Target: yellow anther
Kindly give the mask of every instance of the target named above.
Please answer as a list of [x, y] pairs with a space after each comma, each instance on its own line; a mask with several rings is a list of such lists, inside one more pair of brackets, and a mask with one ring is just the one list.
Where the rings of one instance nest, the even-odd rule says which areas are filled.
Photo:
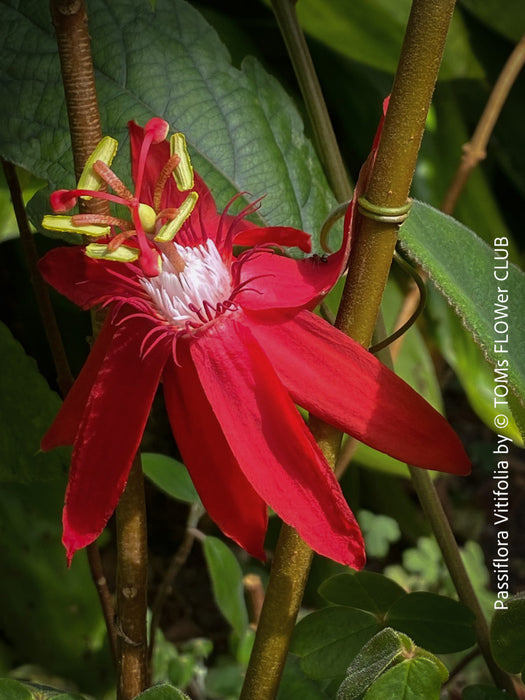
[[115, 250], [109, 250], [106, 244], [93, 243], [88, 245], [85, 252], [88, 257], [95, 259], [101, 259], [127, 263], [136, 261], [139, 257], [140, 251], [137, 249], [122, 245]]
[[[103, 180], [93, 171], [93, 164], [99, 160], [110, 166], [117, 151], [118, 143], [115, 139], [109, 136], [104, 136], [88, 159], [86, 163], [77, 185], [78, 189], [91, 190], [99, 190], [103, 184]], [[84, 199], [91, 199], [91, 197], [83, 196]]]
[[92, 224], [80, 225], [73, 224], [71, 216], [52, 215], [45, 215], [42, 222], [43, 227], [49, 230], [82, 234], [99, 238], [110, 234], [110, 227]]
[[187, 149], [185, 136], [181, 133], [176, 133], [171, 136], [170, 143], [170, 149], [171, 155], [178, 155], [180, 159], [178, 164], [173, 171], [173, 175], [179, 191], [187, 191], [193, 188], [194, 184], [194, 174], [191, 162]]
[[154, 238], [155, 241], [165, 242], [172, 241], [184, 223], [188, 218], [192, 212], [198, 199], [198, 192], [191, 191], [180, 206], [176, 215], [171, 221], [160, 229], [158, 234]]

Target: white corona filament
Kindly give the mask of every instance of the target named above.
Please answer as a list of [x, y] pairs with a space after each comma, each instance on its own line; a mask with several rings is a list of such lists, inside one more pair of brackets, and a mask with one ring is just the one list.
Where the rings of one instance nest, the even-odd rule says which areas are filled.
[[[213, 241], [209, 240], [195, 247], [184, 247], [174, 242], [175, 249], [185, 263], [184, 271], [178, 273], [166, 256], [162, 253], [162, 270], [158, 276], [141, 278], [139, 281], [152, 300], [159, 314], [174, 326], [183, 327], [189, 322], [202, 325], [202, 318], [209, 318], [204, 302], [214, 309], [221, 303], [229, 299], [232, 289], [230, 274], [221, 257]], [[200, 317], [196, 311], [192, 310], [192, 306], [200, 312]]]

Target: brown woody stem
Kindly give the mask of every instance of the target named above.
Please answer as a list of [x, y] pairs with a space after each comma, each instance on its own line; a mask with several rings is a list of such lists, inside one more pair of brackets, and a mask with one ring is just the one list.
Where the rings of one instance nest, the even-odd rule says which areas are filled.
[[[118, 560], [117, 615], [120, 633], [118, 641], [118, 694], [119, 700], [131, 700], [148, 686], [148, 675], [146, 632], [146, 586], [147, 568], [143, 479], [139, 456], [136, 457], [126, 489], [117, 508], [117, 538], [119, 545]], [[86, 9], [84, 0], [50, 0], [51, 15], [56, 34], [70, 128], [75, 174], [78, 179], [88, 158], [102, 137]], [[93, 549], [97, 545], [90, 545], [89, 559], [97, 590], [101, 588], [104, 579], [98, 553]], [[82, 210], [91, 213], [108, 213], [107, 204], [99, 199], [81, 203]], [[101, 325], [100, 313], [93, 315], [94, 334]], [[107, 615], [109, 608], [107, 600], [102, 605]]]
[[119, 668], [119, 675], [117, 689], [117, 700], [131, 700], [141, 693], [149, 684], [149, 678], [147, 658], [147, 552], [146, 517], [143, 474], [139, 455], [134, 460], [125, 490], [121, 497], [116, 513], [117, 527], [117, 641]]
[[87, 16], [84, 0], [50, 0], [51, 15], [56, 34], [69, 121], [76, 180], [80, 177], [85, 163], [102, 137], [91, 50]]

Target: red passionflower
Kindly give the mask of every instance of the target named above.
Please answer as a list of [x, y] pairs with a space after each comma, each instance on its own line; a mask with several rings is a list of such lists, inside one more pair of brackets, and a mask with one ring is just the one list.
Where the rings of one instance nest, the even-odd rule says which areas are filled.
[[[167, 124], [153, 119], [144, 129], [129, 123], [135, 194], [131, 194], [109, 168], [108, 142], [91, 158], [78, 189], [53, 195], [55, 212], [73, 206], [79, 196], [99, 197], [124, 203], [131, 210], [131, 223], [105, 216], [46, 217], [46, 226], [107, 236], [93, 246], [55, 248], [43, 258], [39, 267], [48, 282], [82, 308], [103, 304], [111, 310], [84, 367], [41, 445], [45, 450], [68, 443], [74, 446], [63, 519], [67, 558], [99, 536], [123, 491], [158, 385], [162, 383], [167, 410], [179, 450], [207, 510], [223, 532], [256, 557], [262, 558], [268, 505], [298, 532], [315, 551], [358, 569], [365, 563], [361, 532], [328, 465], [294, 404], [378, 449], [415, 465], [460, 474], [468, 473], [469, 462], [457, 436], [439, 413], [363, 348], [310, 311], [340, 276], [346, 262], [348, 234], [341, 249], [324, 261], [314, 256], [297, 261], [277, 253], [268, 245], [311, 247], [307, 233], [286, 227], [260, 228], [243, 219], [252, 206], [237, 216], [218, 214], [210, 190], [192, 170], [180, 134], [171, 150], [165, 139]], [[113, 188], [114, 195], [97, 190], [103, 180]], [[253, 246], [236, 256], [233, 245]]]

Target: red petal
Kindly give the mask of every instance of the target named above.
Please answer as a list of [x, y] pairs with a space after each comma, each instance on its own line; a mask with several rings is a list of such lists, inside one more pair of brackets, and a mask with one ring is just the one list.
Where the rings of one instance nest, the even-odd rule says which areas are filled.
[[407, 384], [357, 343], [311, 312], [301, 312], [288, 321], [278, 314], [253, 314], [248, 316], [249, 327], [267, 354], [281, 380], [297, 403], [325, 421], [377, 449], [416, 466], [458, 474], [469, 474], [470, 462], [458, 437], [446, 420]]
[[98, 336], [79, 375], [64, 401], [53, 423], [41, 441], [41, 450], [47, 451], [58, 446], [72, 445], [82, 418], [92, 388], [113, 337], [114, 329], [108, 318]]
[[76, 436], [63, 516], [63, 539], [69, 562], [76, 550], [86, 546], [96, 539], [102, 531], [113, 512], [126, 483], [132, 462], [138, 448], [160, 378], [165, 360], [165, 350], [158, 346], [144, 360], [139, 357], [139, 347], [144, 334], [143, 324], [136, 320], [119, 326], [116, 330], [102, 366], [94, 383]]
[[296, 246], [307, 253], [311, 252], [311, 236], [303, 231], [291, 227], [279, 226], [271, 227], [256, 227], [242, 230], [236, 234], [233, 241], [234, 245], [254, 247], [254, 246], [264, 244], [274, 244], [280, 246], [291, 247]]
[[[64, 246], [49, 251], [39, 262], [39, 269], [45, 280], [58, 291], [82, 308], [87, 309], [109, 297], [116, 296], [120, 298], [137, 296], [137, 289], [134, 285], [134, 275], [128, 266], [117, 262], [94, 260], [86, 256], [83, 247], [79, 246], [68, 247]], [[119, 277], [112, 274], [112, 270], [117, 273]]]
[[245, 290], [235, 298], [245, 310], [257, 310], [313, 308], [334, 285], [343, 271], [346, 258], [346, 246], [325, 260], [315, 256], [299, 260], [289, 258], [267, 251], [255, 252], [243, 262], [240, 275], [240, 283], [247, 281]]
[[173, 432], [183, 459], [204, 505], [210, 516], [227, 536], [234, 540], [254, 557], [265, 560], [264, 541], [267, 525], [267, 505], [254, 490], [240, 469], [209, 403], [204, 394], [187, 348], [182, 341], [177, 345], [177, 359], [183, 365], [180, 369], [169, 361], [166, 366], [163, 379], [165, 401]]
[[246, 327], [229, 318], [200, 337], [190, 347], [197, 371], [208, 400], [234, 455], [245, 475], [259, 495], [289, 524], [297, 529], [302, 538], [316, 551], [337, 561], [358, 568], [364, 565], [364, 549], [360, 530], [327, 463], [291, 400], [258, 344]]

